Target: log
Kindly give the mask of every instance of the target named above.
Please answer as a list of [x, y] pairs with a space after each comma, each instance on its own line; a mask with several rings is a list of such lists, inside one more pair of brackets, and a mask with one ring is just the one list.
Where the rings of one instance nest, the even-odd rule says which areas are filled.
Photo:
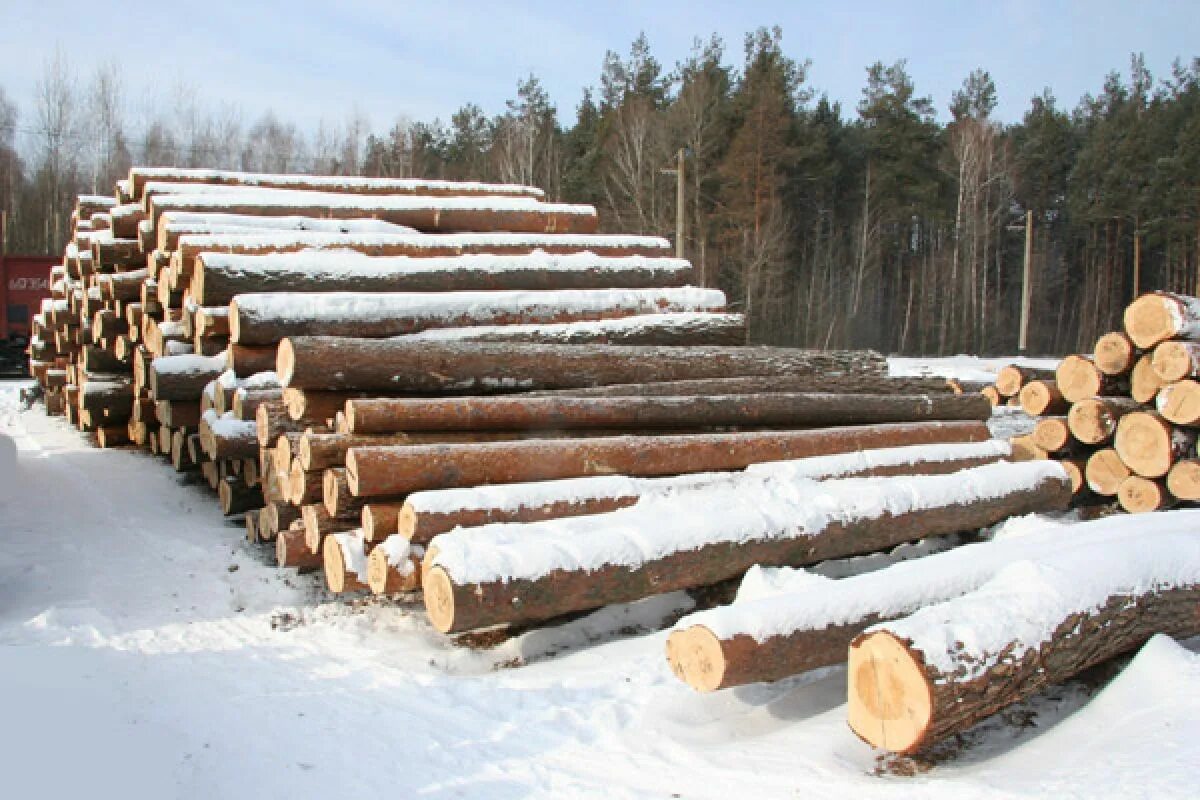
[[1034, 380], [1052, 380], [1055, 376], [1055, 371], [1051, 369], [1042, 369], [1009, 364], [998, 371], [995, 383], [995, 388], [1002, 397], [1011, 397], [1017, 395], [1026, 384]]
[[1152, 366], [1164, 383], [1171, 383], [1185, 379], [1200, 376], [1200, 342], [1174, 341], [1166, 341], [1159, 344], [1152, 353]]
[[353, 512], [357, 511], [361, 520], [361, 511], [366, 502], [354, 497], [350, 491], [347, 480], [345, 467], [330, 467], [322, 471], [322, 501], [330, 515], [334, 517], [343, 517]]
[[196, 428], [199, 424], [201, 417], [200, 403], [193, 401], [182, 401], [160, 400], [155, 402], [155, 412], [158, 422], [172, 428]]
[[[1069, 552], [1074, 548], [1134, 541], [1144, 533], [1107, 520], [1068, 526], [1048, 526], [1029, 535], [969, 544], [897, 563], [881, 569], [833, 580], [808, 571], [780, 569], [749, 571], [733, 604], [694, 613], [679, 620], [666, 643], [667, 660], [676, 676], [697, 691], [709, 692], [752, 683], [772, 681], [845, 662], [851, 641], [871, 626], [911, 614], [928, 605], [950, 600], [977, 589], [1009, 564]], [[1154, 533], [1183, 529], [1182, 522], [1159, 517]]]
[[1061, 465], [1067, 473], [1073, 495], [1080, 496], [1087, 488], [1085, 477], [1086, 463], [1086, 458], [1082, 456], [1067, 457], [1063, 456], [1052, 456], [1052, 460]]
[[126, 425], [108, 425], [95, 428], [95, 434], [97, 443], [100, 448], [107, 448], [123, 446], [130, 444], [130, 439]]
[[1002, 398], [999, 392], [994, 385], [984, 387], [981, 391], [981, 396], [982, 394], [992, 407], [1000, 406]]
[[1136, 347], [1128, 335], [1122, 332], [1111, 332], [1101, 336], [1097, 341], [1093, 355], [1093, 361], [1098, 369], [1108, 375], [1117, 376], [1129, 373], [1132, 369], [1139, 355]]
[[725, 310], [725, 295], [717, 290], [687, 287], [658, 289], [602, 289], [594, 290], [403, 293], [287, 293], [240, 295], [230, 302], [229, 328], [231, 340], [240, 344], [270, 345], [287, 337], [304, 336], [367, 337], [399, 336], [433, 328], [454, 328], [478, 325], [536, 324], [619, 318], [641, 314]]
[[262, 493], [260, 489], [247, 486], [243, 481], [235, 479], [225, 479], [220, 482], [218, 490], [219, 504], [222, 512], [225, 516], [229, 516], [255, 509], [261, 508], [264, 504]]
[[102, 414], [110, 410], [122, 409], [126, 418], [134, 400], [133, 388], [129, 382], [117, 379], [114, 375], [112, 380], [89, 380], [79, 388], [78, 407], [81, 411], [89, 411], [96, 414]]
[[1098, 495], [1109, 497], [1117, 496], [1122, 482], [1132, 474], [1113, 447], [1109, 447], [1098, 450], [1089, 457], [1085, 468], [1085, 480], [1089, 488]]
[[1073, 355], [1066, 357], [1059, 365], [1055, 376], [1058, 389], [1066, 400], [1072, 403], [1095, 396], [1128, 394], [1129, 390], [1129, 382], [1123, 378], [1107, 375], [1098, 369], [1089, 356]]
[[336, 413], [342, 409], [346, 401], [351, 395], [339, 392], [306, 391], [299, 389], [282, 389], [282, 398], [289, 417], [295, 421], [308, 420], [324, 420], [332, 418]]
[[550, 344], [603, 344], [627, 346], [736, 346], [745, 344], [747, 335], [745, 317], [740, 314], [698, 311], [638, 314], [621, 318], [542, 324], [486, 325], [456, 328], [432, 328], [404, 336], [411, 341], [467, 341], [487, 343], [516, 342]]
[[1140, 404], [1130, 398], [1120, 397], [1096, 398], [1080, 400], [1072, 405], [1067, 416], [1067, 421], [1072, 437], [1087, 445], [1098, 445], [1109, 441], [1115, 433], [1120, 416], [1140, 409]]
[[1166, 292], [1154, 292], [1141, 296], [1127, 307], [1124, 313], [1124, 326], [1126, 332], [1137, 346], [1143, 349], [1149, 349], [1166, 340], [1178, 338], [1193, 340], [1200, 338], [1200, 300], [1189, 296]]
[[371, 550], [367, 558], [367, 583], [372, 592], [378, 595], [420, 590], [420, 560], [424, 550], [392, 537], [392, 539]]
[[248, 190], [214, 193], [151, 196], [147, 201], [149, 217], [156, 222], [162, 213], [169, 211], [234, 213], [262, 216], [309, 216], [341, 219], [374, 218], [428, 232], [463, 232], [594, 233], [598, 225], [597, 211], [591, 206], [547, 203], [531, 198], [462, 198], [341, 195], [322, 191]]
[[[815, 351], [762, 347], [626, 347], [595, 345], [561, 346], [557, 345], [408, 342], [402, 339], [375, 340], [328, 337], [296, 337], [281, 342], [276, 371], [284, 387], [341, 391], [420, 392], [465, 391], [509, 386], [527, 389], [577, 388], [609, 384], [739, 376], [886, 374], [886, 359], [872, 351]], [[330, 370], [329, 364], [339, 364], [339, 370]]]
[[1058, 452], [1066, 449], [1072, 444], [1072, 437], [1066, 417], [1060, 416], [1044, 417], [1038, 420], [1033, 433], [1033, 440], [1036, 445], [1047, 452]]
[[1014, 437], [1009, 441], [1012, 448], [1012, 460], [1017, 461], [1042, 460], [1049, 458], [1049, 452], [1035, 443], [1032, 434]]
[[351, 490], [359, 497], [401, 495], [420, 490], [495, 483], [507, 483], [602, 474], [620, 474], [646, 476], [741, 468], [753, 463], [873, 448], [918, 444], [981, 441], [990, 438], [985, 424], [977, 422], [926, 422], [831, 428], [808, 431], [771, 431], [717, 434], [600, 437], [589, 439], [551, 439], [488, 443], [351, 448], [346, 458]]
[[873, 368], [860, 371], [845, 371], [835, 374], [784, 374], [765, 376], [741, 376], [641, 383], [613, 384], [522, 392], [523, 397], [561, 396], [584, 397], [639, 397], [781, 393], [828, 392], [845, 394], [900, 395], [957, 393], [951, 381], [937, 377], [895, 377], [878, 374]]
[[128, 373], [130, 365], [103, 349], [89, 345], [82, 348], [81, 363], [84, 370], [89, 373]]
[[255, 421], [257, 408], [265, 403], [274, 402], [281, 402], [283, 398], [283, 389], [250, 389], [240, 386], [234, 393], [232, 407], [235, 417], [242, 420]]
[[[436, 535], [461, 527], [473, 527], [502, 522], [534, 522], [548, 519], [604, 513], [634, 505], [642, 498], [712, 485], [724, 486], [739, 481], [757, 482], [769, 476], [816, 480], [855, 477], [881, 477], [911, 474], [945, 474], [994, 462], [1010, 455], [1011, 449], [1006, 442], [991, 440], [985, 442], [886, 448], [751, 465], [745, 472], [729, 473], [719, 472], [660, 478], [631, 478], [623, 476], [599, 476], [497, 486], [485, 486], [417, 492], [407, 497], [394, 519], [388, 517], [373, 525], [386, 531], [383, 536], [368, 532], [368, 541], [396, 534], [416, 544], [426, 544]], [[375, 508], [373, 502], [364, 508], [364, 532], [368, 531], [366, 510]]]
[[[1138, 647], [1157, 632], [1184, 638], [1200, 633], [1200, 544], [1189, 534], [1174, 533], [1144, 538], [1117, 546], [1112, 543], [1049, 556], [1040, 564], [1026, 562], [1010, 565], [979, 590], [872, 629], [852, 642], [848, 660], [848, 721], [855, 733], [874, 746], [906, 754], [921, 751], [1005, 708], [1105, 660]], [[997, 619], [996, 608], [1004, 608], [1003, 619]]]
[[260, 346], [254, 346], [242, 345], [231, 342], [226, 352], [226, 368], [233, 371], [239, 379], [248, 378], [256, 374], [275, 371], [277, 356], [277, 349], [276, 345]]
[[254, 544], [263, 541], [259, 533], [261, 511], [255, 510], [246, 513], [244, 517], [244, 523], [246, 530], [246, 538], [249, 543]]
[[303, 506], [301, 510], [305, 534], [305, 542], [312, 553], [321, 553], [324, 537], [328, 534], [352, 530], [357, 528], [360, 514], [357, 510], [351, 515], [344, 517], [334, 517], [328, 514], [322, 503], [318, 502], [313, 504]]
[[405, 504], [401, 502], [372, 501], [363, 505], [361, 513], [362, 528], [366, 541], [378, 543], [396, 534], [398, 530], [398, 519]]
[[286, 497], [289, 503], [299, 506], [323, 502], [323, 470], [305, 471], [297, 460], [293, 460], [287, 474], [287, 482]]
[[1118, 503], [1123, 510], [1131, 514], [1148, 513], [1170, 508], [1176, 502], [1168, 490], [1165, 479], [1152, 479], [1132, 474], [1122, 482], [1117, 495]]
[[557, 256], [543, 253], [508, 255], [483, 254], [431, 257], [396, 256], [378, 257], [346, 252], [314, 250], [262, 255], [240, 255], [221, 253], [203, 253], [197, 256], [191, 282], [192, 300], [204, 306], [226, 305], [238, 294], [293, 292], [424, 292], [682, 287], [693, 282], [693, 266], [685, 259], [637, 256], [602, 256], [588, 251]]
[[1200, 381], [1188, 379], [1163, 386], [1159, 391], [1155, 399], [1157, 410], [1168, 420], [1178, 425], [1189, 426], [1200, 426]]
[[1159, 376], [1152, 363], [1152, 354], [1145, 354], [1139, 358], [1130, 374], [1130, 394], [1137, 402], [1145, 404], [1152, 402], [1158, 392], [1165, 384]]
[[178, 355], [161, 357], [153, 360], [150, 365], [149, 386], [152, 397], [156, 400], [176, 400], [193, 401], [199, 397], [207, 383], [216, 379], [225, 370], [225, 360], [223, 356]]
[[310, 427], [314, 427], [313, 421], [307, 420], [293, 420], [288, 416], [282, 400], [264, 402], [255, 411], [256, 437], [261, 447], [269, 447], [274, 445], [279, 436], [285, 433], [299, 433]]
[[305, 529], [301, 528], [290, 528], [280, 531], [276, 537], [276, 559], [278, 566], [305, 569], [318, 567], [323, 565], [323, 559], [321, 554], [310, 551], [305, 542]]
[[361, 591], [369, 589], [367, 582], [367, 557], [361, 530], [354, 530], [345, 532], [328, 534], [323, 549], [323, 563], [327, 589], [336, 594], [353, 591]]
[[260, 525], [260, 534], [263, 539], [269, 541], [274, 539], [283, 531], [287, 529], [295, 520], [301, 520], [301, 513], [298, 507], [283, 503], [268, 503], [261, 512]]
[[1114, 446], [1123, 463], [1135, 474], [1143, 477], [1158, 478], [1165, 476], [1173, 464], [1180, 459], [1191, 456], [1195, 451], [1197, 431], [1174, 426], [1158, 412], [1140, 411], [1126, 414], [1119, 421], [1114, 441]]
[[[869, 486], [876, 503], [861, 505], [862, 480], [822, 482], [818, 493], [767, 483], [757, 491], [708, 489], [657, 503], [645, 503], [609, 514], [513, 526], [510, 533], [492, 529], [462, 529], [436, 537], [425, 559], [422, 580], [427, 611], [434, 628], [446, 634], [496, 624], [529, 622], [675, 590], [711, 585], [740, 575], [753, 565], [797, 566], [891, 547], [907, 541], [982, 527], [1016, 514], [1064, 508], [1071, 494], [1063, 468], [1052, 462], [997, 463], [946, 476], [876, 478]], [[509, 564], [503, 575], [496, 575], [488, 565]]]
[[257, 456], [258, 449], [257, 428], [255, 422], [238, 420], [231, 412], [219, 416], [215, 411], [207, 411], [201, 418], [199, 425], [200, 441], [204, 451], [211, 460], [228, 460], [249, 458]]
[[348, 428], [355, 432], [426, 431], [619, 429], [679, 429], [733, 426], [815, 427], [842, 424], [866, 424], [928, 420], [987, 420], [992, 409], [980, 395], [862, 395], [807, 393], [660, 397], [536, 397], [514, 396], [438, 398], [353, 399], [346, 402]]
[[1200, 501], [1200, 459], [1188, 458], [1179, 461], [1172, 466], [1166, 477], [1166, 488], [1170, 495], [1182, 501], [1191, 502]]

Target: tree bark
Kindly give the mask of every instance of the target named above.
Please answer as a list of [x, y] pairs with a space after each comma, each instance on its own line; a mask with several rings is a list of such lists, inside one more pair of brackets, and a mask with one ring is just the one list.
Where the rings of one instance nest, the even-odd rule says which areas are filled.
[[407, 342], [402, 339], [379, 340], [324, 337], [296, 337], [281, 342], [276, 370], [284, 386], [309, 389], [403, 392], [460, 392], [511, 388], [532, 389], [577, 388], [619, 383], [668, 381], [740, 376], [886, 374], [886, 359], [872, 351], [811, 351], [761, 347], [700, 347], [690, 348]]

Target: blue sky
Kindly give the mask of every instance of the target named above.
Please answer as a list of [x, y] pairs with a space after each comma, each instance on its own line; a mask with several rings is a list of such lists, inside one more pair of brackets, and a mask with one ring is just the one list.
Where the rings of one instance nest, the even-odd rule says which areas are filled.
[[668, 68], [687, 54], [693, 39], [717, 33], [725, 39], [729, 62], [741, 64], [743, 34], [760, 25], [780, 25], [786, 54], [798, 60], [811, 59], [810, 84], [852, 110], [859, 97], [868, 63], [906, 59], [919, 92], [931, 96], [943, 121], [950, 94], [973, 67], [989, 69], [998, 86], [1000, 119], [1018, 121], [1031, 95], [1050, 85], [1061, 102], [1073, 107], [1083, 93], [1098, 90], [1108, 70], [1127, 71], [1130, 52], [1142, 51], [1153, 74], [1165, 76], [1173, 59], [1200, 56], [1200, 2], [1157, 0], [1142, 2], [1034, 2], [1030, 1], [881, 3], [793, 2], [640, 2], [608, 0], [509, 3], [300, 0], [282, 4], [208, 0], [200, 4], [5, 0], [0, 9], [0, 84], [22, 110], [22, 125], [32, 125], [34, 88], [48, 53], [61, 46], [76, 73], [84, 79], [99, 61], [118, 59], [135, 119], [148, 97], [164, 97], [179, 85], [195, 91], [203, 107], [237, 106], [250, 119], [267, 107], [309, 129], [323, 119], [335, 125], [356, 109], [379, 131], [399, 117], [445, 120], [463, 102], [477, 102], [490, 114], [502, 111], [520, 76], [535, 72], [547, 87], [564, 123], [570, 123], [583, 86], [596, 84], [605, 50], [625, 52], [640, 30], [646, 32], [654, 55]]

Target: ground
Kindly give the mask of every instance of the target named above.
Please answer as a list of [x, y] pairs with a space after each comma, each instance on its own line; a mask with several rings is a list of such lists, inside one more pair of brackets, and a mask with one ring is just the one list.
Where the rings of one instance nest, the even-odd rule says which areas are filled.
[[[0, 431], [15, 441], [16, 457], [0, 446], [0, 668], [4, 714], [0, 767], [8, 797], [168, 798], [651, 797], [713, 798], [750, 797], [1195, 797], [1195, 765], [1200, 759], [1200, 644], [1154, 640], [1111, 683], [1096, 676], [1051, 690], [951, 743], [934, 764], [885, 758], [857, 739], [844, 723], [845, 669], [825, 669], [782, 682], [700, 696], [675, 679], [665, 665], [663, 632], [636, 632], [687, 607], [678, 594], [600, 613], [557, 629], [537, 631], [485, 653], [454, 645], [432, 631], [418, 606], [339, 601], [320, 590], [318, 576], [286, 574], [270, 566], [268, 554], [246, 544], [242, 528], [222, 519], [211, 496], [142, 452], [95, 450], [60, 420], [18, 409], [17, 384], [0, 384]], [[996, 420], [1005, 430], [1021, 427], [1015, 415]]]

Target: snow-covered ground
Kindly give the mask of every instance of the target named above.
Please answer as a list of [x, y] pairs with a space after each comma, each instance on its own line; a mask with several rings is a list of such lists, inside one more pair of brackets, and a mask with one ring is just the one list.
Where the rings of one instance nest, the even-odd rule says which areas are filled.
[[856, 738], [845, 724], [845, 669], [825, 669], [782, 682], [700, 696], [670, 675], [664, 659], [665, 632], [629, 634], [629, 628], [666, 623], [688, 607], [686, 596], [672, 595], [601, 612], [556, 629], [539, 630], [485, 652], [454, 646], [432, 631], [419, 607], [336, 600], [320, 590], [317, 576], [285, 574], [270, 566], [267, 554], [245, 543], [242, 529], [222, 519], [211, 496], [144, 453], [94, 450], [59, 420], [17, 408], [17, 384], [0, 384], [0, 431], [16, 441], [15, 460], [0, 441], [0, 694], [4, 708], [0, 760], [5, 797], [171, 798], [660, 797], [704, 798], [759, 797], [1193, 797], [1200, 746], [1200, 643], [1155, 639], [1102, 690], [1076, 681], [983, 723], [933, 766], [883, 758]]

